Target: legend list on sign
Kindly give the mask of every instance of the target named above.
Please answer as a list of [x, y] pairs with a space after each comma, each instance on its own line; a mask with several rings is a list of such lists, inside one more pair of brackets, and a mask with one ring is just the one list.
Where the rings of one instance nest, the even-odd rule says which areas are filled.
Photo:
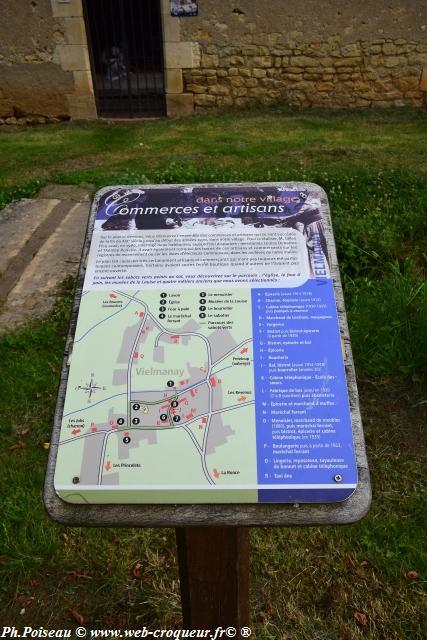
[[345, 499], [351, 494], [357, 481], [357, 472], [354, 463], [350, 413], [345, 386], [339, 332], [332, 283], [310, 279], [301, 287], [293, 289], [253, 289], [252, 296], [254, 350], [254, 369], [256, 396], [257, 448], [258, 481], [267, 487], [259, 492], [260, 501], [269, 501], [270, 491], [279, 485], [287, 484], [286, 495], [305, 502], [333, 491], [336, 498]]

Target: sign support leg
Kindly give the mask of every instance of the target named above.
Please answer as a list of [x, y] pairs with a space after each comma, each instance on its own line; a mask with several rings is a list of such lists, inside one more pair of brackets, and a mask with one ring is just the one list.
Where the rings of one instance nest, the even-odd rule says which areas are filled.
[[240, 628], [249, 626], [249, 529], [240, 527], [182, 527], [176, 529], [182, 607], [184, 628], [203, 629], [233, 626], [237, 631], [236, 637], [240, 637]]

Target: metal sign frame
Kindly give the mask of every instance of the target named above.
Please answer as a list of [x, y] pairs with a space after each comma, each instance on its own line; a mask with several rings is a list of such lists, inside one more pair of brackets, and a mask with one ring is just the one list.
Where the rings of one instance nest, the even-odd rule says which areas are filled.
[[[68, 359], [72, 349], [88, 256], [98, 204], [101, 197], [110, 187], [103, 189], [96, 194], [91, 210], [83, 248], [69, 330], [65, 348], [46, 475], [44, 495], [45, 506], [50, 516], [58, 522], [80, 526], [149, 527], [166, 526], [170, 527], [207, 526], [309, 526], [347, 524], [360, 520], [368, 511], [371, 500], [371, 488], [362, 427], [355, 374], [338, 265], [327, 196], [320, 186], [305, 182], [280, 183], [290, 190], [318, 189], [321, 193], [321, 209], [331, 261], [331, 271], [338, 314], [340, 331], [344, 348], [344, 362], [358, 472], [358, 486], [347, 501], [324, 504], [183, 504], [176, 505], [128, 504], [72, 504], [64, 502], [55, 493], [53, 480], [69, 369]], [[278, 183], [214, 183], [216, 184], [167, 185], [171, 188], [190, 187], [217, 189], [235, 187], [276, 186]], [[141, 188], [154, 189], [164, 189], [165, 185], [137, 185]], [[113, 188], [132, 188], [128, 184]]]

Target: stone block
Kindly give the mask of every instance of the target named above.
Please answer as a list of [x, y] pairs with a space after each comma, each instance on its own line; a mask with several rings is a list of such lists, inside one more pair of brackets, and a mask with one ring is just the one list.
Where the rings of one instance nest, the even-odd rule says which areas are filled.
[[182, 69], [165, 69], [165, 85], [166, 93], [178, 94], [183, 92], [183, 78]]
[[214, 54], [207, 54], [203, 53], [201, 57], [201, 67], [206, 68], [218, 67], [219, 63], [219, 59], [218, 55]]
[[83, 13], [82, 0], [69, 0], [69, 2], [60, 2], [57, 0], [51, 0], [52, 12], [53, 17], [82, 17]]
[[253, 64], [255, 67], [262, 68], [267, 68], [272, 67], [272, 58], [269, 56], [258, 56], [253, 58]]
[[427, 92], [427, 67], [424, 67], [421, 74], [419, 89], [424, 92]]
[[230, 89], [228, 86], [216, 84], [211, 86], [210, 86], [208, 90], [209, 94], [216, 95], [229, 95], [230, 93]]
[[264, 87], [274, 87], [275, 83], [274, 79], [270, 78], [264, 78], [259, 80], [260, 84]]
[[245, 68], [240, 68], [239, 71], [240, 76], [246, 77], [250, 77], [251, 76], [251, 72], [249, 69]]
[[163, 15], [163, 39], [165, 43], [175, 43], [180, 42], [181, 37], [180, 20], [170, 15], [170, 9], [168, 14]]
[[296, 67], [317, 67], [318, 65], [318, 60], [311, 57], [305, 56], [291, 56], [290, 59], [290, 65]]
[[241, 56], [230, 56], [229, 60], [229, 64], [233, 67], [237, 67], [242, 66], [245, 64], [245, 61], [243, 57]]
[[63, 20], [65, 39], [65, 44], [76, 45], [87, 45], [87, 37], [85, 25], [83, 17], [65, 17]]
[[388, 68], [396, 67], [405, 62], [405, 59], [401, 56], [388, 56], [384, 58], [384, 66]]
[[341, 47], [341, 55], [344, 57], [354, 57], [360, 55], [361, 51], [361, 48], [359, 43], [354, 43]]
[[256, 87], [258, 86], [258, 82], [256, 78], [247, 78], [244, 83], [246, 87], [251, 88]]
[[354, 91], [357, 92], [369, 92], [371, 88], [371, 84], [369, 82], [359, 81], [355, 81], [353, 85]]
[[167, 115], [170, 117], [178, 117], [190, 115], [194, 112], [194, 108], [195, 96], [191, 93], [182, 93], [180, 94], [166, 94], [166, 101]]
[[165, 69], [173, 68], [172, 69], [184, 68], [188, 69], [195, 68], [200, 66], [200, 48], [197, 43], [189, 42], [165, 42]]
[[304, 68], [302, 67], [294, 66], [290, 65], [286, 67], [286, 71], [287, 73], [291, 73], [298, 74], [303, 72]]
[[267, 34], [268, 43], [273, 44], [277, 44], [283, 37], [283, 33], [281, 32], [274, 32]]
[[218, 69], [217, 72], [217, 77], [227, 77], [228, 75], [228, 71], [225, 69]]
[[319, 63], [324, 67], [333, 67], [335, 61], [334, 60], [332, 57], [321, 57], [323, 58], [319, 58]]
[[198, 95], [194, 96], [194, 104], [198, 106], [214, 106], [216, 103], [216, 97], [212, 95], [202, 94], [203, 95]]
[[63, 70], [68, 71], [81, 71], [90, 69], [90, 64], [88, 50], [87, 46], [66, 44], [56, 45], [55, 51], [59, 54], [60, 65]]
[[261, 78], [265, 77], [267, 72], [266, 71], [265, 69], [255, 68], [252, 71], [253, 77], [256, 78]]
[[232, 106], [233, 104], [233, 98], [230, 96], [218, 96], [217, 101], [217, 105], [221, 107], [225, 107]]
[[298, 82], [303, 79], [302, 69], [300, 74], [290, 73], [285, 73], [283, 74], [283, 78], [291, 82]]
[[365, 51], [370, 54], [380, 54], [382, 50], [382, 45], [380, 44], [374, 44], [367, 47], [366, 47]]
[[189, 92], [196, 94], [202, 94], [207, 92], [207, 87], [202, 85], [194, 84], [187, 84], [186, 87], [186, 91]]
[[396, 54], [397, 50], [397, 48], [395, 44], [390, 42], [387, 42], [382, 45], [382, 51], [387, 55], [392, 55]]
[[232, 77], [230, 81], [231, 86], [234, 87], [239, 87], [244, 86], [244, 80], [240, 77]]
[[427, 52], [425, 53], [418, 53], [415, 55], [411, 56], [411, 64], [419, 64], [423, 66], [427, 66]]
[[259, 47], [255, 45], [245, 45], [241, 47], [241, 51], [242, 55], [247, 56], [254, 56], [259, 55], [260, 51], [259, 52]]
[[231, 76], [238, 76], [239, 74], [239, 69], [235, 67], [232, 67], [228, 69], [228, 75]]
[[88, 120], [97, 119], [97, 114], [94, 96], [81, 96], [69, 95], [67, 98], [70, 117], [75, 120]]
[[81, 71], [73, 71], [74, 83], [75, 88], [74, 93], [77, 96], [82, 96], [93, 95], [93, 89], [92, 76], [90, 70], [85, 70]]
[[282, 56], [287, 57], [291, 55], [292, 54], [292, 50], [285, 48], [280, 47], [280, 48], [275, 47], [270, 50], [271, 55], [278, 56]]
[[342, 67], [352, 67], [360, 65], [362, 61], [362, 57], [348, 57], [350, 58], [345, 58], [336, 60], [335, 63], [335, 67], [339, 68]]

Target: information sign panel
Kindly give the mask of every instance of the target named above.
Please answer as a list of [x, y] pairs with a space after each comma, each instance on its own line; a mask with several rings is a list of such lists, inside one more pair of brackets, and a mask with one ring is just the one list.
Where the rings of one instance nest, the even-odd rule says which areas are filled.
[[319, 186], [306, 183], [303, 189], [280, 183], [236, 185], [110, 187], [99, 194], [68, 374], [53, 485], [58, 496], [68, 502], [96, 504], [259, 503], [331, 503], [346, 500], [356, 489], [358, 477], [340, 331], [331, 270], [331, 238], [325, 227]]

